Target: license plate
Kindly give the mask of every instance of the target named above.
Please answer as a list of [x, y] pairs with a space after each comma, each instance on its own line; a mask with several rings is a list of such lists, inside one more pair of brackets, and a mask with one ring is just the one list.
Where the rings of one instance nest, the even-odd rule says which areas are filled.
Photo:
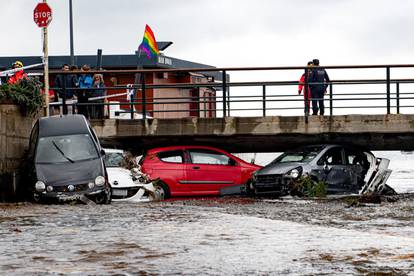
[[112, 194], [115, 196], [127, 196], [127, 190], [123, 189], [113, 189]]

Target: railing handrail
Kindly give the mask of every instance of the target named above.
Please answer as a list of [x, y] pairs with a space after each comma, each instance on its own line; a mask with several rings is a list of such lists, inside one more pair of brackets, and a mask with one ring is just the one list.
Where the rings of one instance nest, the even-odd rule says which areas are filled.
[[[99, 73], [103, 74], [122, 73], [144, 73], [171, 72], [210, 72], [233, 71], [262, 71], [285, 70], [303, 70], [309, 67], [306, 66], [271, 66], [267, 67], [223, 67], [201, 68], [171, 68], [149, 69], [141, 69], [105, 70], [91, 70], [86, 72], [78, 70], [74, 71], [70, 71], [52, 70], [49, 71], [50, 74], [95, 74]], [[316, 67], [327, 69], [359, 69], [402, 68], [414, 68], [414, 64], [372, 64], [370, 65], [330, 65], [318, 66]]]

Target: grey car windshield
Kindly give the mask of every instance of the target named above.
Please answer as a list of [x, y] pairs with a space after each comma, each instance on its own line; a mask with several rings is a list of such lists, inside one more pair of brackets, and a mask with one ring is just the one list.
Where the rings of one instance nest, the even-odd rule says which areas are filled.
[[58, 163], [71, 162], [71, 163], [84, 160], [89, 160], [99, 158], [98, 153], [94, 143], [93, 142], [91, 137], [87, 134], [78, 134], [74, 135], [57, 136], [45, 137], [41, 137], [39, 140], [36, 153], [36, 163]]
[[104, 161], [106, 166], [109, 167], [122, 167], [124, 164], [124, 156], [122, 152], [107, 152], [105, 155], [105, 159]]
[[306, 163], [312, 161], [319, 153], [323, 148], [324, 147], [320, 147], [316, 146], [314, 147], [306, 147], [298, 149], [299, 150], [289, 151], [284, 153], [274, 160], [272, 163], [278, 163], [297, 162], [301, 162]]

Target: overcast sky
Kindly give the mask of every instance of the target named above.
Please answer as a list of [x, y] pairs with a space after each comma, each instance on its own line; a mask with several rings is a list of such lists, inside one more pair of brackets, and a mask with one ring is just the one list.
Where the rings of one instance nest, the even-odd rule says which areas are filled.
[[[414, 23], [414, 1], [407, 0], [227, 0], [92, 0], [73, 0], [75, 48], [75, 54], [95, 54], [98, 48], [103, 49], [103, 54], [133, 54], [142, 39], [145, 24], [150, 24], [158, 41], [174, 41], [172, 46], [165, 51], [166, 55], [222, 67], [231, 66], [264, 66], [297, 65], [305, 64], [307, 60], [318, 57], [323, 65], [349, 64], [414, 63], [414, 39], [411, 34]], [[41, 55], [41, 39], [40, 30], [33, 21], [33, 10], [38, 0], [1, 0], [0, 19], [2, 29], [2, 40], [0, 47], [0, 56], [33, 55]], [[69, 0], [49, 0], [48, 4], [53, 8], [53, 19], [49, 28], [49, 51], [51, 55], [69, 54]]]

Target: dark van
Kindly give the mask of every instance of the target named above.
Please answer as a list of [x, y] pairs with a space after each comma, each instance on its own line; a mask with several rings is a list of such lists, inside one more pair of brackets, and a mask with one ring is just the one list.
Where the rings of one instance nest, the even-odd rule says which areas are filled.
[[110, 202], [110, 188], [106, 170], [103, 159], [105, 153], [100, 146], [99, 141], [94, 131], [84, 116], [80, 115], [68, 115], [64, 116], [56, 116], [40, 118], [34, 126], [31, 133], [26, 170], [28, 177], [26, 184], [28, 189], [34, 196], [35, 200], [55, 198], [64, 200], [81, 199], [83, 195], [97, 203], [102, 203], [106, 204]]

